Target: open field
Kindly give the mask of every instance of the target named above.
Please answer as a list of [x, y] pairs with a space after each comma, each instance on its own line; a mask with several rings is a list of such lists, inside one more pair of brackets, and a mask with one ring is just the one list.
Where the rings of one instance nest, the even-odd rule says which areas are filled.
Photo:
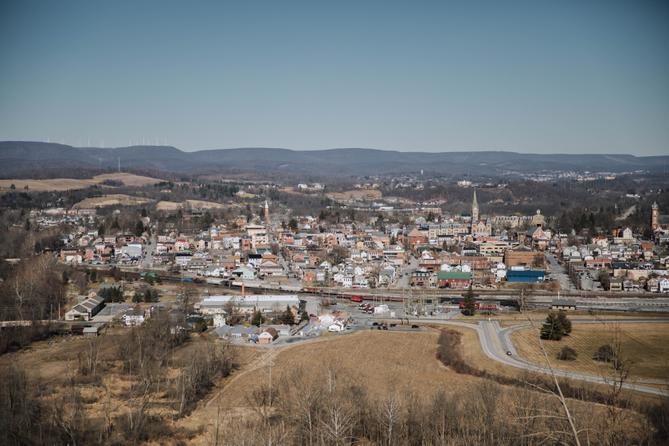
[[107, 180], [120, 181], [125, 185], [138, 187], [155, 184], [164, 180], [127, 173], [110, 173], [98, 175], [90, 179], [75, 179], [61, 178], [41, 180], [23, 179], [4, 179], [0, 180], [0, 191], [9, 190], [13, 184], [17, 190], [24, 190], [27, 185], [29, 191], [34, 191], [38, 192], [47, 191], [63, 191], [68, 190], [81, 189], [100, 184]]
[[133, 206], [146, 204], [151, 202], [152, 200], [144, 198], [131, 196], [122, 194], [112, 194], [104, 196], [87, 198], [75, 204], [72, 208], [83, 209], [97, 208], [111, 206]]
[[156, 204], [156, 209], [160, 211], [175, 211], [183, 208], [187, 206], [193, 209], [222, 209], [231, 207], [225, 204], [215, 202], [199, 200], [187, 200], [183, 202], [165, 201], [161, 201]]
[[[280, 393], [285, 382], [290, 382], [296, 374], [307, 383], [325, 383], [334, 375], [342, 387], [351, 384], [361, 389], [367, 401], [381, 402], [393, 395], [411, 395], [419, 401], [429, 402], [438, 391], [457, 399], [456, 394], [471, 394], [474, 399], [484, 384], [496, 386], [486, 379], [457, 373], [442, 364], [436, 357], [438, 329], [419, 332], [364, 331], [343, 336], [333, 335], [306, 343], [276, 348], [252, 349], [260, 354], [224, 383], [226, 387], [214, 389], [209, 399], [200, 403], [190, 416], [178, 422], [178, 426], [183, 426], [194, 432], [203, 432], [188, 443], [195, 445], [211, 444], [217, 418], [234, 426], [242, 420], [255, 420], [260, 413], [251, 396], [272, 383]], [[485, 361], [474, 330], [461, 329], [465, 334], [461, 344], [467, 360]], [[495, 397], [501, 407], [515, 407], [518, 389], [512, 386], [501, 386], [499, 394]], [[599, 405], [583, 402], [573, 402], [572, 409], [582, 424], [589, 418], [585, 415], [604, 410]], [[554, 398], [537, 393], [531, 398], [546, 398], [546, 403], [555, 404]], [[509, 411], [507, 423], [520, 422]], [[631, 412], [624, 416], [636, 424], [636, 415]], [[597, 420], [606, 420], [603, 411]], [[496, 369], [488, 370], [492, 372], [500, 372]], [[313, 384], [302, 384], [308, 388]]]
[[[292, 369], [301, 368], [309, 375], [316, 375], [328, 368], [332, 368], [363, 386], [373, 395], [381, 396], [394, 389], [401, 390], [409, 389], [421, 395], [431, 395], [437, 387], [452, 388], [457, 384], [451, 379], [445, 379], [448, 373], [445, 368], [436, 358], [436, 351], [438, 332], [434, 330], [419, 332], [383, 332], [373, 330], [342, 336], [335, 336], [314, 342], [284, 348], [275, 355], [274, 364], [275, 379], [280, 379], [282, 374]], [[259, 377], [254, 374], [236, 382], [235, 386], [224, 391], [221, 396], [225, 407], [245, 406], [245, 393], [260, 382]], [[476, 378], [458, 375], [465, 382]], [[268, 370], [265, 366], [260, 373], [263, 377]]]
[[382, 193], [380, 190], [372, 189], [356, 189], [358, 190], [353, 190], [341, 192], [335, 192], [327, 193], [326, 196], [331, 199], [337, 201], [362, 200], [376, 200], [382, 198]]
[[[550, 310], [546, 309], [539, 309], [535, 310], [522, 312], [512, 311], [498, 311], [492, 316], [484, 314], [478, 313], [472, 316], [467, 316], [460, 314], [454, 318], [459, 321], [475, 323], [490, 318], [499, 321], [500, 327], [508, 327], [524, 323], [527, 324], [531, 320], [539, 325], [545, 320]], [[669, 324], [666, 313], [643, 313], [642, 315], [631, 313], [573, 311], [569, 313], [569, 318], [573, 320], [631, 320], [635, 320], [641, 317], [645, 319], [650, 318], [666, 319]]]
[[[431, 402], [438, 391], [471, 409], [461, 409], [470, 416], [472, 408], [484, 401], [494, 404], [495, 419], [504, 418], [503, 425], [513, 424], [519, 432], [525, 431], [524, 412], [518, 410], [518, 403], [529, 399], [537, 410], [561, 411], [553, 397], [507, 385], [499, 385], [489, 380], [455, 372], [441, 363], [436, 356], [439, 331], [393, 332], [371, 330], [344, 335], [331, 335], [301, 343], [263, 347], [233, 346], [237, 368], [228, 378], [218, 378], [185, 417], [178, 418], [173, 393], [181, 367], [188, 366], [192, 352], [208, 344], [210, 334], [192, 335], [187, 343], [173, 350], [166, 365], [160, 391], [151, 394], [147, 412], [163, 421], [152, 425], [163, 434], [158, 441], [141, 444], [169, 444], [210, 445], [220, 419], [224, 444], [239, 444], [239, 438], [252, 438], [250, 431], [240, 435], [234, 431], [241, 426], [253, 430], [262, 427], [257, 418], [265, 411], [256, 398], [270, 383], [279, 395], [279, 407], [299, 405], [298, 401], [316, 389], [324, 392], [330, 379], [335, 380], [337, 392], [353, 391], [359, 400], [348, 399], [349, 403], [377, 410], [393, 395], [401, 401], [415, 401], [431, 413]], [[0, 356], [0, 369], [12, 365], [19, 366], [44, 389], [43, 401], [52, 401], [68, 413], [72, 408], [72, 392], [82, 396], [82, 409], [90, 421], [101, 422], [110, 419], [117, 425], [142, 403], [137, 393], [138, 377], [124, 371], [118, 354], [129, 330], [124, 328], [109, 328], [100, 338], [60, 337], [34, 343], [24, 350]], [[572, 401], [570, 405], [578, 424], [603, 433], [607, 428], [606, 408], [599, 404]], [[92, 342], [99, 343], [99, 374], [97, 380], [76, 374]], [[624, 428], [632, 437], [644, 429], [640, 416], [633, 411], [626, 411], [622, 416]], [[481, 353], [474, 331], [462, 329], [470, 333], [461, 340], [468, 361]], [[491, 398], [485, 399], [485, 393], [491, 393]], [[317, 399], [328, 398], [324, 393]]]
[[202, 404], [182, 423], [192, 430], [203, 429], [207, 431], [213, 429], [213, 420], [218, 410], [227, 415], [247, 416], [253, 413], [249, 405], [248, 394], [269, 382], [269, 364], [272, 363], [273, 382], [279, 382], [293, 371], [298, 370], [315, 380], [322, 380], [328, 369], [336, 370], [336, 374], [363, 387], [373, 398], [380, 398], [392, 392], [410, 391], [428, 399], [438, 389], [452, 391], [463, 385], [474, 385], [478, 378], [452, 373], [436, 359], [438, 330], [419, 332], [383, 332], [371, 330], [343, 336], [327, 336], [305, 344], [295, 344], [280, 348], [252, 349], [261, 352], [255, 360], [239, 371], [218, 392], [214, 391], [213, 395], [208, 402]]
[[[607, 324], [574, 324], [572, 334], [559, 341], [543, 341], [552, 366], [567, 370], [583, 372], [607, 377], [613, 375], [612, 364], [593, 360], [592, 356], [601, 345], [614, 343], [617, 338], [621, 344], [622, 355], [631, 363], [630, 376], [632, 380], [644, 379], [657, 380], [669, 380], [669, 323], [637, 324], [633, 323], [625, 324], [605, 323]], [[529, 328], [518, 330], [512, 334], [512, 339], [519, 355], [535, 363], [544, 364], [545, 360], [539, 346], [539, 323], [536, 329]], [[575, 349], [579, 357], [573, 361], [558, 361], [555, 356], [565, 345]]]

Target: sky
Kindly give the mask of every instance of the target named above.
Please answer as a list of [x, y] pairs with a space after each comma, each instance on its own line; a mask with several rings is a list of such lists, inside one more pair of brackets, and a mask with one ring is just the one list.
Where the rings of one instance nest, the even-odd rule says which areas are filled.
[[0, 140], [31, 140], [60, 142], [76, 146], [125, 146], [133, 144], [169, 144], [185, 150], [243, 147], [281, 147], [302, 150], [341, 147], [360, 147], [414, 151], [504, 150], [538, 153], [628, 153], [638, 155], [669, 154], [669, 1], [570, 1], [364, 1], [149, 0], [75, 1], [0, 0]]

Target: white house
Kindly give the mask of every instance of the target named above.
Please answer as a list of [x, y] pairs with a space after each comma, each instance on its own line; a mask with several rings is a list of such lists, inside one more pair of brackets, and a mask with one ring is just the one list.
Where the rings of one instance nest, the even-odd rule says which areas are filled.
[[123, 315], [122, 320], [126, 326], [138, 326], [143, 324], [145, 320], [144, 312], [138, 309], [131, 309]]
[[232, 271], [232, 275], [244, 280], [252, 280], [256, 278], [256, 274], [254, 270], [248, 267], [242, 266], [241, 266], [236, 269]]
[[668, 277], [664, 277], [659, 280], [658, 287], [658, 291], [662, 293], [664, 293], [669, 292], [669, 279]]
[[224, 326], [226, 322], [225, 315], [221, 313], [218, 313], [213, 315], [213, 326], [217, 328], [220, 327]]
[[331, 332], [340, 332], [344, 330], [345, 328], [343, 322], [339, 321], [335, 321], [335, 322], [329, 325], [328, 327], [328, 331]]

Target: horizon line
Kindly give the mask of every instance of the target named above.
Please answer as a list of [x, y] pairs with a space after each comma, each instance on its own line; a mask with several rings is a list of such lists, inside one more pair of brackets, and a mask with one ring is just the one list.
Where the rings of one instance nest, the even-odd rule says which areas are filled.
[[643, 157], [667, 157], [669, 154], [645, 155], [636, 155], [629, 153], [596, 153], [590, 152], [582, 153], [560, 152], [553, 152], [543, 153], [505, 149], [487, 149], [483, 148], [469, 149], [452, 149], [432, 151], [428, 150], [420, 150], [384, 149], [369, 147], [340, 147], [318, 148], [302, 149], [282, 147], [258, 146], [246, 146], [215, 148], [199, 148], [188, 150], [172, 145], [158, 144], [160, 145], [148, 144], [143, 144], [124, 146], [109, 147], [91, 146], [80, 146], [52, 141], [26, 140], [0, 140], [0, 143], [33, 143], [65, 146], [77, 149], [85, 149], [108, 150], [139, 148], [171, 148], [186, 153], [209, 151], [238, 150], [279, 150], [297, 152], [311, 152], [345, 150], [364, 150], [401, 153], [414, 154], [433, 154], [456, 153], [508, 153], [528, 155], [553, 156], [558, 155], [587, 156], [628, 156], [640, 158]]

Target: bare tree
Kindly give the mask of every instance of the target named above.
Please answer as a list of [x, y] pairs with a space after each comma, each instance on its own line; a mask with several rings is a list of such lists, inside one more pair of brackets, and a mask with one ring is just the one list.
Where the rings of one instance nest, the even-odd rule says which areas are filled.
[[385, 429], [387, 444], [390, 445], [395, 444], [394, 440], [395, 429], [400, 417], [400, 411], [401, 409], [399, 399], [394, 393], [384, 400], [381, 406], [381, 416], [382, 414], [381, 423]]

